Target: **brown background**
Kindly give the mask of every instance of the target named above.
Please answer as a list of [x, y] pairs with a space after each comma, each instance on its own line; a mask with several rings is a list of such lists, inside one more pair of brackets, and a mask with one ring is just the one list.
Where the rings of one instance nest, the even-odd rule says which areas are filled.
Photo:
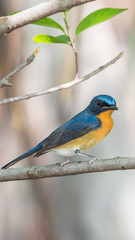
[[[0, 162], [1, 166], [32, 147], [45, 138], [52, 131], [87, 106], [92, 98], [98, 94], [109, 94], [116, 99], [119, 110], [113, 114], [115, 124], [111, 133], [97, 146], [90, 150], [90, 154], [95, 155], [99, 158], [122, 156], [135, 156], [135, 69], [134, 65], [135, 43], [135, 0], [121, 0], [117, 1], [109, 0], [101, 0], [75, 8], [68, 13], [72, 35], [78, 23], [91, 12], [100, 8], [105, 7], [128, 8], [127, 11], [106, 22], [91, 28], [80, 34], [76, 43], [79, 57], [79, 73], [81, 77], [109, 61], [121, 51], [125, 51], [124, 57], [115, 64], [91, 79], [69, 90], [59, 92], [25, 101], [0, 106]], [[135, 240], [135, 171], [115, 171], [117, 172], [98, 173], [31, 181], [0, 183], [0, 239], [5, 240], [44, 240], [70, 240], [90, 240]], [[13, 88], [0, 88], [0, 98], [23, 95], [55, 86], [73, 79], [74, 73], [74, 57], [71, 47], [64, 45], [36, 44], [31, 40], [35, 35], [43, 33], [56, 35], [61, 33], [57, 30], [29, 25], [0, 37], [0, 79], [16, 67], [25, 59], [39, 46], [40, 52], [35, 61], [12, 78]], [[0, 0], [0, 16], [36, 5], [43, 1], [34, 1]], [[40, 164], [47, 164], [64, 161], [62, 157], [49, 153], [37, 159], [29, 158], [19, 163], [14, 167]], [[64, 26], [60, 13], [52, 17]]]

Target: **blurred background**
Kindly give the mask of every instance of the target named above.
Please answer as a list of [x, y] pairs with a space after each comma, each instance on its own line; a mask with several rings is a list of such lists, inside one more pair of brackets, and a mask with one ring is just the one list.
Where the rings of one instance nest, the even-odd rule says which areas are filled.
[[[109, 94], [115, 98], [120, 111], [113, 113], [114, 127], [111, 133], [99, 144], [88, 152], [99, 158], [109, 158], [119, 156], [135, 156], [134, 138], [135, 134], [134, 120], [135, 116], [135, 62], [134, 58], [135, 50], [135, 0], [121, 0], [117, 1], [109, 0], [100, 0], [74, 8], [68, 14], [68, 18], [72, 36], [78, 23], [91, 12], [103, 7], [128, 8], [128, 10], [109, 20], [85, 31], [78, 37], [76, 44], [79, 60], [79, 76], [84, 76], [113, 58], [124, 49], [125, 55], [116, 63], [89, 80], [78, 85], [71, 89], [27, 100], [0, 106], [0, 165], [2, 166], [14, 158], [33, 147], [47, 136], [56, 128], [79, 112], [88, 105], [91, 99], [98, 94]], [[58, 240], [90, 240], [135, 240], [135, 170], [129, 171], [120, 171], [88, 174], [48, 179], [0, 183], [0, 190], [1, 194], [0, 201], [0, 239], [5, 240]], [[0, 99], [36, 92], [73, 80], [75, 68], [74, 57], [72, 49], [64, 44], [35, 44], [32, 39], [36, 34], [50, 34], [55, 35], [60, 34], [58, 30], [33, 25], [29, 25], [14, 31], [9, 34], [0, 37], [0, 79], [10, 72], [31, 54], [39, 46], [40, 52], [33, 63], [14, 76], [11, 80], [13, 87], [5, 87], [0, 89]], [[0, 0], [0, 16], [4, 15], [31, 7], [45, 1], [27, 0], [20, 1]], [[13, 167], [21, 167], [33, 165], [50, 164], [63, 161], [63, 158], [53, 153], [49, 153], [37, 159], [28, 158]], [[61, 14], [55, 14], [52, 18], [64, 25]], [[83, 160], [83, 158], [74, 157], [73, 160]]]

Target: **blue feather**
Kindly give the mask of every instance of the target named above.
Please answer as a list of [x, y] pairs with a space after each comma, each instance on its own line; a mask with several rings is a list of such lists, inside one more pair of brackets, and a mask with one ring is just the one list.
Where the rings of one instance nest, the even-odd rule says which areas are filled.
[[101, 121], [98, 117], [100, 113], [110, 110], [118, 110], [115, 100], [111, 96], [105, 95], [99, 95], [95, 97], [94, 97], [86, 109], [85, 109], [67, 122], [58, 128], [54, 131], [45, 139], [36, 146], [15, 159], [8, 163], [4, 166], [1, 168], [7, 168], [13, 165], [19, 161], [35, 153], [34, 157], [37, 157], [60, 146], [70, 141], [80, 137], [92, 131], [95, 131], [101, 127]]
[[41, 142], [36, 146], [23, 154], [16, 158], [11, 161], [2, 167], [2, 169], [4, 169], [8, 168], [21, 160], [35, 153], [41, 149], [42, 147], [42, 145], [45, 140], [44, 140]]

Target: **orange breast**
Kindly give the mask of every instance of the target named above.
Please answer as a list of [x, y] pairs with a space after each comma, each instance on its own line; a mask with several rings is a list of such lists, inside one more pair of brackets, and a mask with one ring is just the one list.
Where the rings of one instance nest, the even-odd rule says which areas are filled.
[[63, 148], [64, 149], [70, 149], [68, 150], [77, 148], [81, 150], [85, 150], [89, 149], [101, 141], [111, 130], [113, 126], [113, 120], [111, 116], [111, 115], [113, 111], [111, 110], [104, 112], [98, 115], [98, 117], [101, 121], [101, 126], [98, 130], [94, 131], [92, 131], [84, 135], [83, 136], [66, 143], [56, 148], [55, 149], [59, 150]]
[[111, 130], [113, 126], [113, 120], [111, 116], [112, 112], [112, 110], [109, 110], [109, 111], [102, 113], [97, 117], [101, 120], [101, 126], [98, 130], [94, 131], [92, 131], [87, 134], [86, 135], [88, 141], [83, 145], [82, 145], [81, 149], [84, 150], [86, 150], [92, 147], [101, 141]]

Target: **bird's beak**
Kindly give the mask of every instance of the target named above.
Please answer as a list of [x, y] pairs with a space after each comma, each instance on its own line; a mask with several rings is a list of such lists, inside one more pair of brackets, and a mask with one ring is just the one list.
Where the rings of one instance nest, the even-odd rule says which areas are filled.
[[109, 108], [112, 110], [118, 110], [117, 106], [114, 105]]

